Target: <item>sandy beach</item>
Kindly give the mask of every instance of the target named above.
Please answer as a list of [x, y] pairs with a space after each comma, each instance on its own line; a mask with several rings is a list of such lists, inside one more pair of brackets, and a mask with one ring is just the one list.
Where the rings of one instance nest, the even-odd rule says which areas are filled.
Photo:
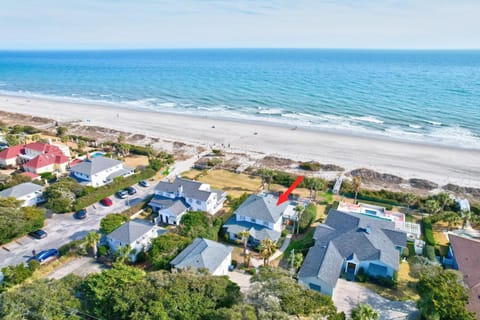
[[349, 170], [364, 167], [380, 172], [393, 174], [406, 178], [418, 178], [427, 179], [442, 185], [449, 183], [470, 187], [480, 187], [480, 151], [446, 147], [442, 146], [395, 141], [303, 129], [291, 127], [283, 127], [259, 123], [241, 122], [200, 117], [178, 115], [105, 106], [54, 101], [42, 99], [24, 98], [9, 96], [0, 96], [0, 110], [49, 118], [62, 122], [73, 122], [88, 126], [99, 126], [161, 139], [189, 143], [207, 148], [215, 144], [222, 144], [233, 152], [254, 152], [297, 160], [307, 161], [311, 160], [339, 165]]

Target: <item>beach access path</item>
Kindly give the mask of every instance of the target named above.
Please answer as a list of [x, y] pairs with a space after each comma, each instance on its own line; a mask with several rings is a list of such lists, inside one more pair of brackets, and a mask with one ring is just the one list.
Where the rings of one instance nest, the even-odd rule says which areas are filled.
[[480, 163], [480, 150], [463, 149], [430, 144], [414, 143], [340, 133], [336, 131], [325, 132], [300, 128], [278, 126], [264, 123], [214, 119], [205, 117], [197, 117], [106, 106], [79, 104], [40, 99], [0, 96], [0, 110], [54, 119], [58, 121], [109, 128], [129, 133], [141, 134], [162, 140], [178, 141], [207, 148], [215, 144], [229, 145], [230, 151], [247, 153], [251, 151], [296, 160], [308, 161], [313, 160], [323, 163], [331, 163], [344, 167], [347, 171], [362, 167], [385, 173], [393, 174], [405, 178], [416, 178], [427, 179], [442, 185], [452, 183], [463, 186], [480, 187]]

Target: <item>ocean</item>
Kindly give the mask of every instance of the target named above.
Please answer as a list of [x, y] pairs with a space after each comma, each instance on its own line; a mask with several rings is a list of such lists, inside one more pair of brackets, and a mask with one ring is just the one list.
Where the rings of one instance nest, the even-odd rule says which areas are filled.
[[438, 144], [467, 148], [480, 149], [480, 51], [404, 51], [370, 50], [215, 49], [209, 50], [143, 50], [121, 51], [56, 51], [22, 52], [8, 51], [0, 52], [0, 93], [4, 94], [54, 99], [85, 103], [104, 104], [127, 108], [252, 121], [264, 121], [283, 125]]

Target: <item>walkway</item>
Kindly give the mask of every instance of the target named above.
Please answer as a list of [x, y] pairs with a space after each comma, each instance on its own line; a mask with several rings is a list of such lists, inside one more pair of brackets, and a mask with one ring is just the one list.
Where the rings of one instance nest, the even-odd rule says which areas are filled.
[[[281, 247], [269, 258], [269, 262], [273, 261], [278, 258], [285, 252], [287, 248], [290, 243], [292, 236], [291, 234], [288, 234], [285, 239]], [[256, 268], [257, 268], [263, 265], [263, 260], [259, 259], [256, 259], [252, 257], [251, 260], [251, 265], [252, 265]]]

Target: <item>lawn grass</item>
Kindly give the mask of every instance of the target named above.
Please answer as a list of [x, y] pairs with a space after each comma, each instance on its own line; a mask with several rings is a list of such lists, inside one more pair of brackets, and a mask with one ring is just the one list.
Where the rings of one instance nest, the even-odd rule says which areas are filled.
[[317, 195], [317, 200], [321, 200], [325, 201], [329, 204], [333, 203], [334, 199], [333, 198], [333, 194], [330, 192], [318, 192]]
[[436, 244], [444, 246], [448, 246], [449, 242], [443, 232], [445, 230], [448, 228], [448, 224], [442, 221], [438, 221], [432, 225], [433, 233], [435, 241]]
[[402, 301], [411, 300], [416, 301], [420, 298], [415, 288], [415, 284], [419, 281], [418, 280], [410, 276], [410, 263], [406, 262], [400, 262], [400, 265], [398, 273], [398, 283], [397, 288], [388, 288], [384, 287], [368, 282], [356, 282], [361, 285], [366, 287], [375, 292], [381, 296], [387, 299], [394, 301]]
[[261, 178], [256, 176], [252, 176], [244, 174], [239, 174], [225, 170], [212, 170], [202, 175], [202, 171], [196, 170], [191, 170], [181, 175], [184, 177], [191, 179], [195, 178], [198, 181], [210, 184], [212, 188], [219, 189], [226, 191], [233, 197], [238, 197], [245, 193], [251, 193], [259, 191], [261, 187]]
[[305, 233], [298, 235], [293, 235], [291, 240], [286, 250], [283, 255], [285, 257], [289, 256], [290, 253], [294, 248], [296, 252], [301, 252], [305, 254], [307, 253], [308, 249], [314, 245], [314, 242], [313, 237], [315, 229], [314, 227], [310, 227]]

